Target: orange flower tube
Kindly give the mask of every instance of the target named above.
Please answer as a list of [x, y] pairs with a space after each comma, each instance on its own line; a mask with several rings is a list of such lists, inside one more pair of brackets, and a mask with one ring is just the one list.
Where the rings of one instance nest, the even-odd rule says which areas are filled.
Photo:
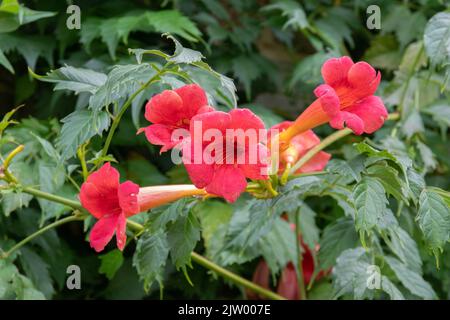
[[187, 185], [173, 185], [153, 186], [140, 188], [137, 196], [138, 198], [139, 207], [140, 212], [146, 211], [153, 208], [172, 202], [185, 197], [194, 196], [204, 196], [208, 193], [203, 189], [199, 189], [192, 185]]

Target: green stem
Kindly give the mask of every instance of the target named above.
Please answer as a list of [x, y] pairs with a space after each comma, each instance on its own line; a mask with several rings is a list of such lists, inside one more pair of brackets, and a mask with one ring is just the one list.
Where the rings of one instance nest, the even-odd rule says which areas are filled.
[[35, 189], [31, 187], [24, 187], [21, 191], [32, 195], [33, 195], [37, 197], [43, 198], [50, 201], [60, 203], [68, 206], [72, 208], [77, 210], [84, 211], [84, 209], [81, 204], [77, 201], [72, 200], [62, 197], [48, 193]]
[[[124, 104], [121, 109], [117, 115], [114, 119], [102, 150], [101, 154], [102, 158], [106, 156], [113, 137], [116, 130], [120, 122], [123, 115], [136, 97], [138, 95], [161, 76], [165, 71], [165, 66], [152, 77], [143, 85], [135, 92], [132, 94]], [[102, 161], [100, 161], [96, 167], [100, 165]]]
[[78, 148], [77, 153], [78, 158], [79, 158], [82, 169], [83, 178], [84, 182], [87, 178], [89, 173], [87, 167], [85, 157], [85, 144], [84, 144]]
[[49, 230], [72, 221], [80, 221], [84, 220], [87, 216], [76, 215], [72, 215], [54, 222], [38, 230], [34, 233], [25, 238], [19, 242], [10, 249], [5, 253], [3, 255], [4, 259], [8, 257], [14, 252], [35, 238]]
[[331, 144], [340, 139], [352, 133], [351, 129], [346, 128], [335, 132], [324, 139], [317, 145], [311, 149], [301, 158], [293, 165], [290, 171], [291, 176], [293, 174], [310, 160], [319, 152]]
[[4, 176], [7, 182], [14, 183], [18, 183], [17, 179], [9, 172], [9, 166], [13, 158], [18, 154], [24, 150], [24, 145], [20, 145], [14, 149], [7, 157], [4, 161], [2, 166], [3, 168], [3, 170]]
[[[192, 260], [205, 267], [217, 273], [223, 277], [237, 284], [247, 288], [261, 295], [271, 299], [280, 300], [285, 299], [281, 296], [231, 272], [225, 269], [192, 251], [191, 256]], [[22, 191], [47, 200], [64, 204], [73, 208], [73, 209], [85, 211], [79, 202], [44, 192], [30, 187], [25, 187]], [[26, 238], [10, 250], [11, 252], [17, 249], [16, 247], [21, 244], [19, 247], [45, 231], [70, 221], [84, 220], [86, 216], [75, 215], [60, 220], [47, 226]], [[127, 226], [135, 232], [142, 232], [145, 228], [140, 224], [131, 220], [127, 220]], [[10, 254], [9, 251], [6, 255]]]
[[[310, 160], [319, 152], [331, 144], [340, 139], [352, 133], [352, 129], [346, 128], [335, 132], [324, 139], [317, 145], [311, 149], [301, 158], [293, 165], [290, 171], [290, 176], [292, 175]], [[388, 115], [387, 120], [398, 120], [400, 117], [399, 113], [392, 113]]]
[[252, 282], [241, 277], [225, 269], [214, 263], [202, 256], [192, 251], [191, 256], [192, 260], [193, 260], [200, 265], [215, 272], [224, 278], [229, 280], [246, 288], [251, 290], [260, 295], [275, 300], [286, 300], [285, 298]]
[[303, 262], [303, 257], [302, 255], [300, 243], [301, 235], [299, 219], [300, 213], [300, 207], [295, 214], [296, 240], [297, 238], [296, 245], [297, 252], [298, 272], [297, 279], [299, 291], [299, 298], [305, 300], [307, 299], [305, 286], [304, 279], [304, 274], [302, 262]]

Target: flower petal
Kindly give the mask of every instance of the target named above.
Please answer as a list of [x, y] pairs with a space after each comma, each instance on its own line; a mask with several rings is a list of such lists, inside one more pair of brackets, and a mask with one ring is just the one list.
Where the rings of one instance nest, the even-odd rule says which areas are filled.
[[[270, 289], [269, 283], [270, 277], [270, 271], [267, 264], [265, 260], [260, 260], [253, 274], [252, 281], [253, 282], [266, 289]], [[256, 293], [255, 292], [248, 289], [246, 292], [247, 294], [248, 299], [263, 299], [265, 298], [261, 296]]]
[[102, 251], [112, 238], [116, 230], [117, 225], [119, 221], [119, 219], [122, 214], [120, 213], [118, 214], [112, 214], [105, 216], [98, 220], [92, 229], [89, 238], [90, 242], [90, 246], [95, 249], [96, 253]]
[[126, 181], [120, 185], [118, 191], [119, 203], [123, 213], [127, 216], [131, 216], [131, 215], [139, 213], [139, 205], [138, 201], [139, 185], [136, 184], [130, 181]]
[[280, 295], [290, 300], [295, 300], [299, 299], [299, 292], [298, 287], [297, 276], [295, 268], [293, 264], [289, 263], [282, 272], [281, 276], [278, 283], [277, 292]]
[[186, 85], [175, 90], [174, 90], [179, 96], [183, 102], [183, 114], [185, 119], [190, 119], [197, 114], [199, 109], [209, 104], [205, 92], [199, 85], [195, 84], [189, 84], [191, 85]]
[[206, 191], [213, 194], [221, 196], [229, 202], [234, 202], [239, 197], [242, 192], [244, 192], [247, 185], [247, 182], [243, 173], [240, 169], [232, 165], [223, 165], [215, 169], [213, 180], [206, 188]]
[[331, 157], [331, 154], [321, 151], [318, 153], [300, 168], [297, 172], [298, 173], [305, 173], [321, 171], [325, 168], [327, 164]]
[[356, 115], [363, 121], [364, 125], [364, 132], [368, 133], [372, 133], [378, 130], [384, 123], [388, 116], [388, 113], [380, 97], [374, 96], [369, 96], [352, 106], [345, 109], [348, 112], [350, 112]]
[[313, 147], [320, 143], [320, 138], [311, 130], [307, 130], [291, 139], [290, 144], [291, 142], [291, 146], [295, 148], [299, 154], [300, 155], [302, 155], [307, 151]]
[[332, 118], [331, 118], [330, 122], [330, 126], [336, 129], [343, 129], [344, 127], [344, 123], [345, 123], [347, 127], [351, 129], [356, 135], [361, 135], [364, 131], [364, 124], [363, 120], [356, 115], [356, 114], [345, 111], [341, 111], [341, 112]]
[[246, 164], [239, 164], [239, 166], [246, 178], [257, 180], [266, 179], [268, 178], [269, 160], [269, 152], [266, 146], [260, 143], [256, 145], [257, 159], [252, 159], [249, 154], [249, 150], [253, 152], [252, 148], [246, 150]]
[[[203, 148], [200, 147], [198, 151], [195, 149], [193, 140], [190, 138], [186, 138], [183, 143], [183, 152], [182, 159], [187, 172], [193, 184], [198, 188], [203, 188], [211, 182], [214, 175], [214, 164], [206, 164], [203, 158]], [[197, 162], [194, 152], [198, 152], [201, 153], [197, 155], [199, 161]]]
[[289, 126], [293, 124], [293, 121], [284, 121], [282, 122], [277, 124], [271, 127], [270, 130], [277, 129], [275, 130], [279, 130], [279, 132], [281, 132], [288, 128]]
[[126, 218], [124, 213], [120, 214], [117, 221], [116, 234], [116, 243], [119, 250], [123, 251], [124, 248], [126, 243]]
[[379, 84], [381, 80], [381, 74], [376, 72], [376, 70], [369, 64], [365, 62], [361, 61], [353, 65], [349, 70], [347, 75], [349, 84], [356, 89], [351, 93], [356, 99], [360, 99], [374, 94], [377, 89]]
[[105, 163], [100, 169], [92, 173], [82, 185], [79, 196], [82, 206], [96, 218], [100, 218], [105, 215], [118, 213], [121, 211], [117, 192], [119, 187], [119, 172], [108, 163]]
[[341, 82], [345, 82], [347, 79], [347, 74], [349, 70], [352, 66], [354, 64], [351, 58], [347, 56], [344, 56], [339, 58], [332, 58], [327, 60], [323, 65], [321, 70], [322, 76], [326, 84], [333, 86]]
[[154, 96], [150, 99], [146, 105], [145, 110], [145, 118], [149, 121], [155, 124], [159, 124], [174, 125], [179, 122], [182, 118], [183, 110], [183, 102], [181, 98], [175, 91], [171, 90], [166, 90], [161, 93]]
[[[210, 129], [217, 129], [223, 133], [225, 133], [225, 130], [230, 127], [231, 118], [229, 114], [221, 111], [211, 111], [213, 112], [202, 113], [195, 116], [191, 119], [190, 124], [190, 131], [193, 138], [202, 140], [205, 132]], [[201, 129], [199, 132], [195, 132], [195, 129], [198, 128], [200, 129], [200, 122], [201, 124]], [[201, 134], [201, 137], [196, 137], [197, 134]]]
[[314, 94], [319, 98], [322, 108], [329, 117], [331, 118], [340, 112], [340, 100], [334, 89], [328, 85], [320, 85], [314, 90]]
[[207, 105], [202, 107], [197, 111], [197, 114], [205, 113], [215, 111], [215, 109], [211, 106]]
[[[305, 284], [309, 284], [313, 275], [315, 267], [314, 263], [314, 259], [311, 251], [307, 245], [302, 242], [302, 247], [304, 251], [302, 255], [302, 261], [303, 275]], [[317, 275], [316, 280], [321, 279], [319, 278], [323, 275], [322, 274], [318, 274], [320, 275]]]
[[160, 153], [164, 152], [171, 149], [181, 141], [172, 141], [172, 134], [173, 130], [169, 126], [160, 124], [153, 124], [148, 126], [143, 129], [146, 137], [149, 142], [155, 145], [159, 145], [163, 146], [160, 151]]
[[234, 109], [229, 112], [231, 119], [231, 123], [229, 128], [234, 129], [242, 129], [245, 131], [249, 129], [253, 129], [258, 133], [259, 130], [264, 130], [265, 128], [264, 122], [256, 115], [249, 109], [245, 108], [240, 109]]

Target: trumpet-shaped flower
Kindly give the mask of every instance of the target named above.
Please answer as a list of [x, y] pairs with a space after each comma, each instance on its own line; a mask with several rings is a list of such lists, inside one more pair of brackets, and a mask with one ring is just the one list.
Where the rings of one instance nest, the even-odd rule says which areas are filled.
[[285, 143], [298, 134], [327, 122], [335, 129], [342, 129], [345, 125], [358, 135], [365, 133], [372, 133], [379, 129], [387, 118], [388, 114], [386, 109], [381, 99], [373, 94], [377, 89], [381, 79], [381, 75], [372, 66], [365, 62], [360, 62], [354, 63], [350, 57], [345, 56], [340, 58], [332, 58], [326, 61], [322, 67], [322, 74], [325, 84], [320, 85], [314, 90], [317, 100], [306, 109], [296, 120], [293, 125], [280, 135], [280, 140]]
[[144, 132], [148, 141], [153, 144], [162, 146], [161, 153], [169, 150], [176, 146], [183, 140], [183, 136], [177, 137], [172, 137], [174, 130], [179, 129], [184, 129], [188, 132], [191, 118], [198, 114], [214, 110], [208, 103], [207, 97], [203, 89], [198, 84], [189, 84], [174, 90], [166, 90], [161, 93], [154, 96], [149, 100], [145, 107], [145, 118], [153, 124], [139, 130], [138, 133]]
[[126, 218], [143, 211], [168, 203], [187, 196], [202, 195], [206, 194], [205, 190], [198, 189], [191, 185], [182, 185], [158, 186], [141, 188], [136, 184], [130, 181], [119, 183], [120, 173], [107, 162], [98, 170], [92, 173], [82, 185], [79, 196], [82, 206], [94, 216], [98, 220], [92, 229], [89, 238], [91, 247], [98, 252], [102, 251], [115, 234], [117, 246], [122, 251], [126, 242]]
[[[289, 145], [280, 155], [280, 162], [279, 171], [283, 171], [287, 165], [292, 165], [295, 163], [312, 148], [321, 143], [319, 138], [312, 130], [308, 130], [295, 136], [290, 140]], [[303, 173], [319, 171], [324, 169], [331, 157], [329, 153], [322, 151], [320, 151], [300, 168], [295, 173]], [[272, 127], [270, 131], [278, 130], [278, 132], [282, 132], [291, 126], [292, 122], [290, 121], [285, 121]]]
[[233, 203], [245, 189], [247, 185], [246, 178], [255, 179], [267, 179], [268, 155], [268, 149], [260, 142], [264, 139], [265, 131], [264, 124], [261, 119], [248, 109], [234, 109], [228, 113], [217, 111], [201, 114], [194, 117], [191, 122], [189, 143], [185, 144], [183, 148], [183, 162], [192, 181], [197, 188], [205, 188], [207, 192], [220, 196]]

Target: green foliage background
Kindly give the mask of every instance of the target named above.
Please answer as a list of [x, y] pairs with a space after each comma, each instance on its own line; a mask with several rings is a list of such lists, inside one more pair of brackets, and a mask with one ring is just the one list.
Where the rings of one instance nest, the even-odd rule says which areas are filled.
[[[279, 198], [258, 201], [246, 195], [232, 206], [216, 199], [203, 202], [183, 201], [134, 217], [148, 227], [137, 243], [131, 242], [123, 254], [112, 248], [97, 256], [86, 241], [86, 231], [94, 221], [69, 224], [38, 237], [6, 260], [0, 260], [0, 299], [125, 299], [160, 298], [160, 286], [166, 299], [181, 298], [242, 298], [246, 292], [190, 262], [189, 253], [194, 249], [219, 264], [249, 279], [262, 255], [270, 266], [274, 280], [287, 263], [295, 260], [295, 237], [281, 215], [286, 213], [292, 222], [299, 213], [304, 241], [311, 247], [321, 244], [316, 257], [316, 271], [333, 269], [329, 275], [314, 283], [308, 293], [309, 298], [400, 299], [450, 299], [450, 182], [450, 146], [448, 130], [450, 123], [450, 14], [448, 2], [436, 0], [396, 1], [267, 0], [123, 1], [25, 1], [3, 0], [0, 5], [0, 106], [2, 115], [19, 105], [25, 105], [0, 123], [0, 150], [3, 157], [17, 144], [25, 144], [25, 150], [15, 160], [11, 168], [24, 186], [37, 186], [44, 191], [75, 199], [82, 178], [76, 152], [84, 144], [90, 167], [103, 160], [116, 161], [122, 177], [143, 185], [189, 183], [183, 166], [173, 166], [168, 155], [147, 143], [143, 135], [136, 136], [137, 129], [144, 125], [143, 106], [148, 98], [164, 89], [179, 86], [188, 79], [198, 82], [205, 88], [212, 103], [220, 109], [229, 109], [236, 105], [250, 107], [270, 126], [285, 119], [293, 119], [314, 100], [312, 90], [321, 83], [320, 68], [326, 58], [350, 54], [354, 61], [365, 60], [382, 72], [382, 83], [378, 91], [389, 110], [400, 114], [400, 121], [387, 121], [384, 127], [371, 137], [348, 136], [326, 150], [334, 155], [325, 175], [295, 178], [281, 189]], [[69, 212], [66, 207], [22, 193], [20, 189], [1, 188], [0, 247], [5, 251], [21, 239]], [[102, 141], [121, 105], [167, 61], [178, 67], [141, 92], [124, 115], [107, 155], [101, 154]], [[82, 290], [66, 290], [66, 267], [72, 264], [80, 265], [82, 272]], [[66, 28], [67, 8], [72, 2], [81, 8], [81, 31]], [[381, 8], [381, 31], [366, 28], [367, 6], [376, 4]], [[383, 274], [380, 291], [366, 288], [367, 268], [376, 264]], [[315, 131], [323, 138], [334, 131], [323, 125]], [[4, 130], [11, 116], [19, 122]]]

